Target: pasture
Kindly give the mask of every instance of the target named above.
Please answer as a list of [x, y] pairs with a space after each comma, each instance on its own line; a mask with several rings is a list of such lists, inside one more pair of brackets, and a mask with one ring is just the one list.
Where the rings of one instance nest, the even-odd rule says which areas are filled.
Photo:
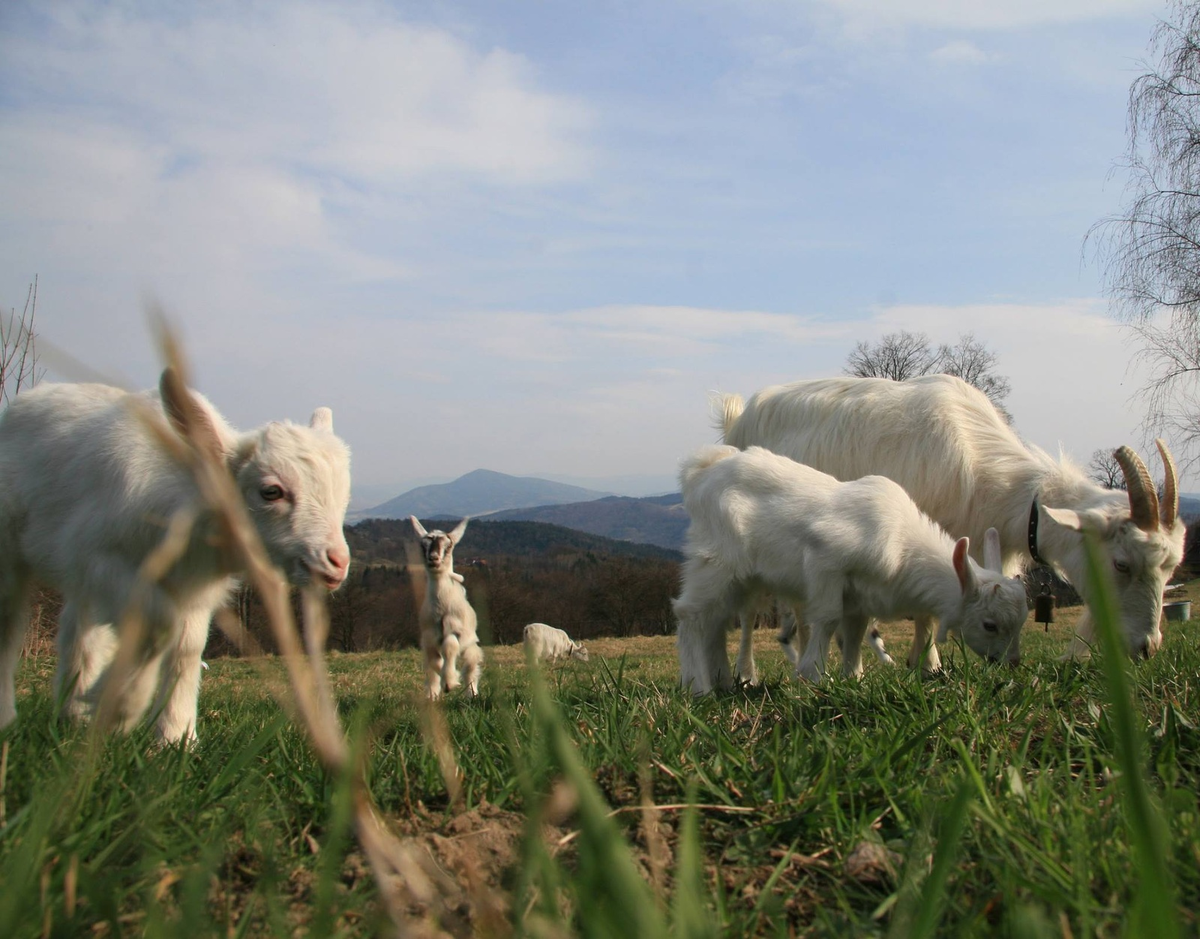
[[[793, 681], [770, 630], [756, 634], [761, 686], [696, 700], [680, 691], [673, 637], [591, 641], [591, 660], [546, 670], [544, 686], [528, 674], [519, 646], [488, 648], [480, 701], [451, 695], [438, 722], [425, 711], [417, 651], [342, 655], [329, 659], [334, 691], [371, 795], [400, 837], [428, 852], [432, 899], [409, 910], [414, 935], [494, 936], [909, 935], [1113, 936], [1135, 929], [1135, 901], [1167, 897], [1184, 932], [1195, 932], [1200, 889], [1200, 623], [1167, 624], [1165, 645], [1153, 660], [1131, 664], [1136, 757], [1122, 755], [1122, 702], [1112, 702], [1100, 663], [1059, 663], [1078, 610], [1063, 610], [1048, 634], [1030, 621], [1020, 668], [991, 667], [947, 644], [943, 675], [928, 678], [870, 661], [858, 683], [834, 673], [820, 688]], [[19, 675], [19, 721], [0, 737], [0, 936], [345, 936], [394, 934], [350, 825], [350, 786], [327, 773], [273, 696], [286, 682], [279, 660], [217, 659], [202, 679], [198, 744], [154, 750], [150, 730], [96, 741], [85, 729], [52, 721], [52, 654], [26, 657]], [[1143, 772], [1165, 827], [1167, 881], [1146, 867], [1139, 839], [1156, 833], [1120, 784], [1132, 766]], [[900, 660], [908, 649], [908, 623], [884, 625], [889, 650]]]

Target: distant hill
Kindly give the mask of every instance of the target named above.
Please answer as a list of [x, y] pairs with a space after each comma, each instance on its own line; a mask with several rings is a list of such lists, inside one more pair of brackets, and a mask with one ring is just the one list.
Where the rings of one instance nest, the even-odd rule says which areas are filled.
[[1194, 494], [1180, 494], [1180, 506], [1179, 513], [1181, 518], [1188, 522], [1200, 519], [1200, 495]]
[[[564, 553], [591, 553], [598, 556], [633, 558], [650, 558], [671, 561], [682, 560], [682, 555], [676, 550], [651, 544], [616, 540], [561, 526], [530, 521], [496, 521], [494, 516], [471, 521], [455, 553], [458, 569], [465, 569], [472, 559], [481, 558], [489, 560], [505, 556], [531, 559]], [[407, 557], [404, 545], [416, 539], [407, 520], [389, 519], [368, 519], [346, 528], [346, 534], [355, 562], [364, 565], [382, 561], [403, 563]]]
[[682, 548], [689, 519], [683, 507], [680, 493], [670, 495], [638, 498], [612, 496], [589, 501], [509, 510], [489, 516], [489, 520], [520, 520], [547, 523], [617, 540], [660, 546], [678, 551]]
[[584, 502], [605, 497], [607, 493], [533, 477], [519, 477], [487, 470], [479, 469], [448, 483], [417, 487], [375, 507], [353, 514], [352, 518], [407, 518], [410, 514], [421, 518], [474, 516], [488, 514], [501, 510], [547, 505]]

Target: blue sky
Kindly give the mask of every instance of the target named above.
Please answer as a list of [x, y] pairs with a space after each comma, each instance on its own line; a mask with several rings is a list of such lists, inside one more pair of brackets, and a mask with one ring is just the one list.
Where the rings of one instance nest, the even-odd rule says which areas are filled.
[[1121, 206], [1126, 98], [1163, 5], [1135, 0], [911, 0], [301, 3], [4, 3], [0, 21], [0, 305], [20, 308], [33, 274], [40, 276], [39, 320], [45, 339], [102, 374], [137, 388], [155, 383], [158, 366], [143, 314], [147, 297], [161, 301], [182, 329], [200, 388], [240, 427], [332, 406], [338, 431], [352, 444], [359, 500], [483, 467], [510, 473], [583, 478], [650, 475], [647, 488], [664, 488], [683, 454], [713, 438], [706, 395], [839, 373], [853, 344], [899, 329], [923, 331], [938, 343], [972, 331], [999, 354], [1017, 428], [1030, 442], [1086, 460], [1094, 448], [1143, 443], [1129, 335], [1107, 317], [1099, 271], [1082, 249], [1088, 227]]

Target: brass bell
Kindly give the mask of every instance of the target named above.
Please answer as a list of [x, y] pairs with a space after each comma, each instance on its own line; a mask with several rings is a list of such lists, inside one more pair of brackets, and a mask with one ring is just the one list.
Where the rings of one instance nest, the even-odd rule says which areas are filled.
[[1055, 597], [1053, 596], [1049, 584], [1044, 584], [1041, 592], [1035, 599], [1035, 622], [1043, 623], [1047, 633], [1049, 624], [1054, 622]]

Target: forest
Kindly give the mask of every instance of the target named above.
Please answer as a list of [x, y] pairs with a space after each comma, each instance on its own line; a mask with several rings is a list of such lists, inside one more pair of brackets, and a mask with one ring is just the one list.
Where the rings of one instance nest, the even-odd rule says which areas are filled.
[[[464, 577], [469, 599], [477, 612], [483, 644], [513, 644], [521, 641], [523, 627], [530, 622], [545, 622], [563, 629], [577, 639], [669, 634], [674, 628], [670, 603], [678, 588], [679, 552], [659, 547], [617, 541], [539, 522], [472, 520], [455, 553], [455, 567]], [[372, 519], [345, 529], [353, 560], [350, 573], [342, 587], [330, 597], [331, 651], [360, 652], [416, 647], [418, 640], [418, 613], [424, 589], [424, 574], [409, 521]], [[241, 587], [233, 605], [244, 629], [265, 650], [273, 649], [261, 604], [250, 587]], [[214, 629], [205, 654], [211, 658], [235, 651], [231, 642]], [[425, 523], [429, 529], [450, 524], [431, 519]]]

